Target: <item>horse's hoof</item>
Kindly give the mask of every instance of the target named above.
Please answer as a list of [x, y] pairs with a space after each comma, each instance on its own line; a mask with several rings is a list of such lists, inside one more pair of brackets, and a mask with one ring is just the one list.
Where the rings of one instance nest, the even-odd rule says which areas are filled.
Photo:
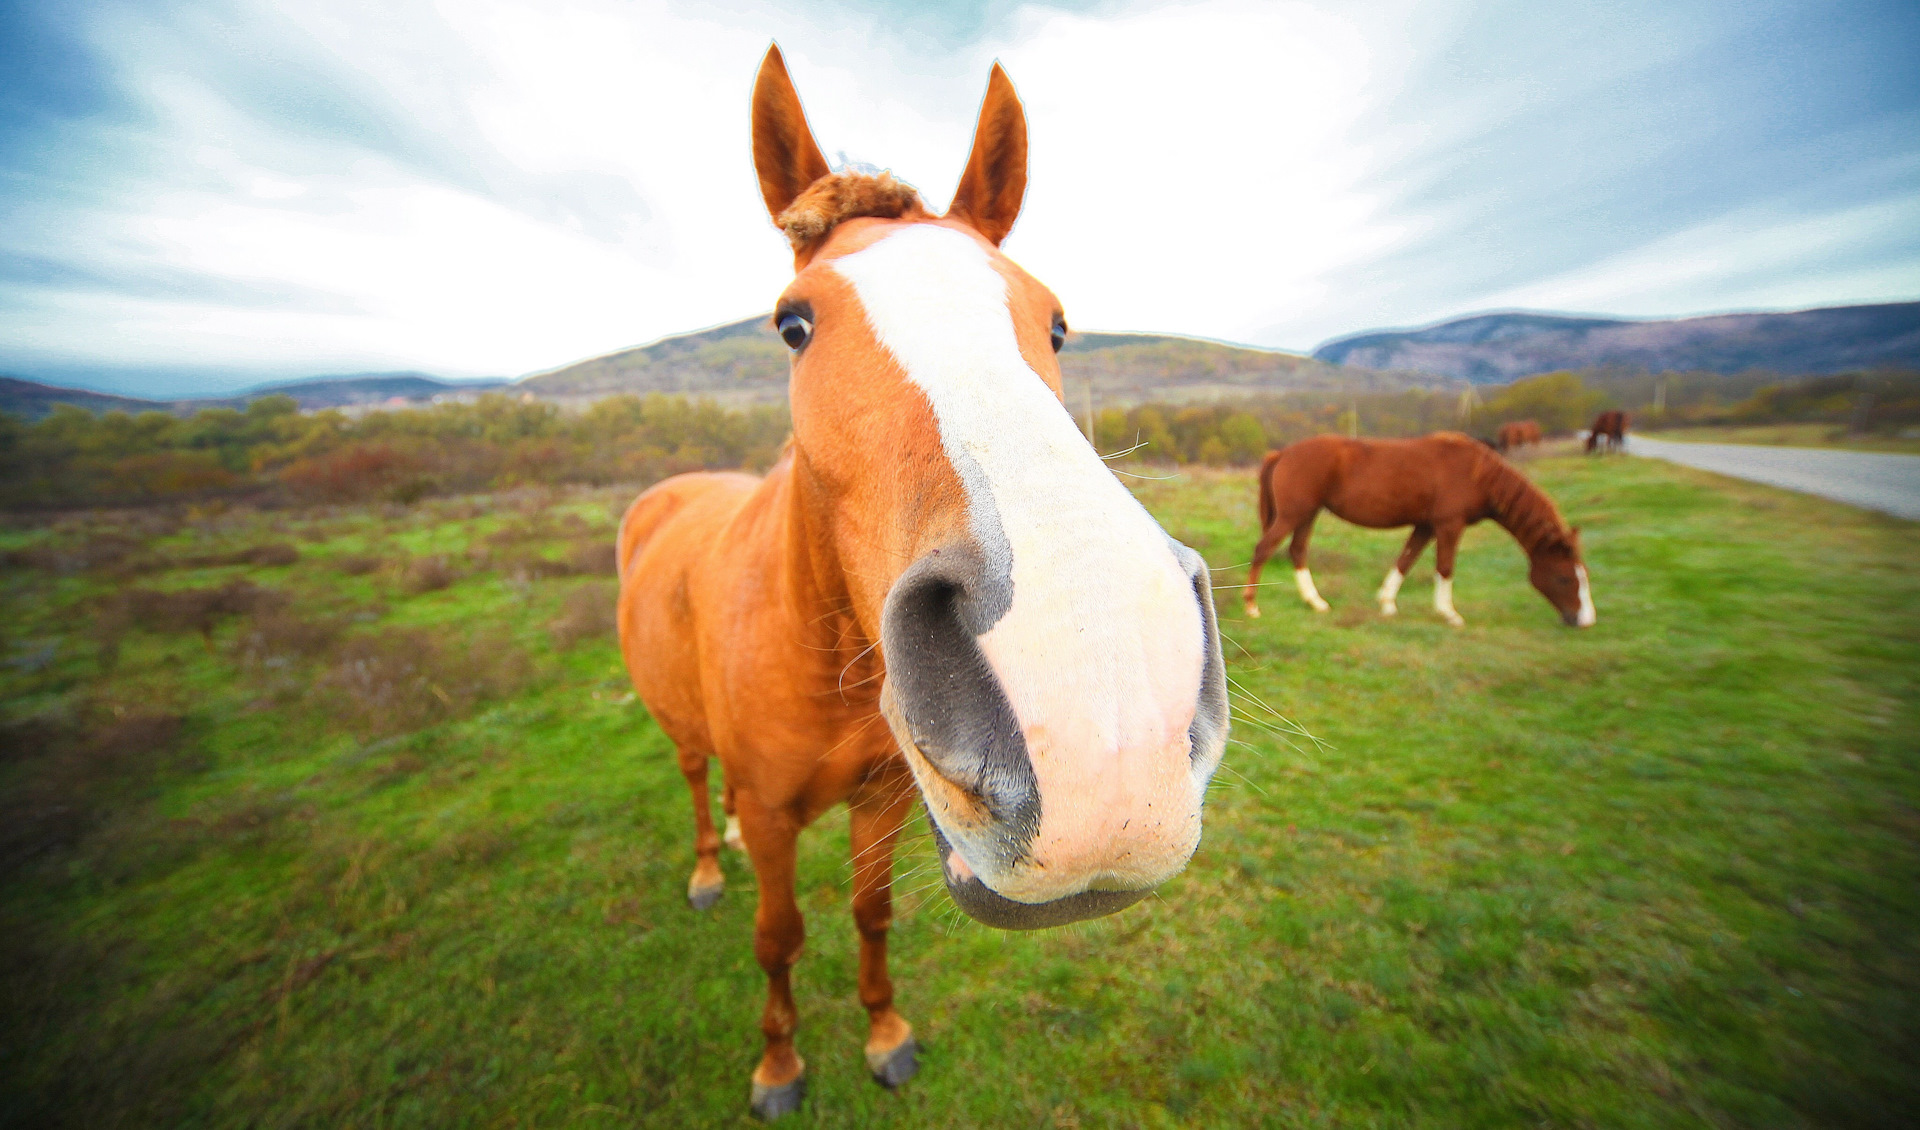
[[745, 853], [745, 846], [737, 816], [729, 816], [727, 820], [723, 840], [726, 847], [737, 852]]
[[1248, 617], [1253, 619], [1257, 619], [1261, 617], [1261, 613], [1258, 607], [1251, 604], [1245, 605], [1245, 611]]
[[688, 900], [692, 910], [701, 911], [709, 909], [719, 901], [724, 891], [724, 883], [704, 887], [696, 886], [689, 886]]
[[1392, 602], [1382, 602], [1380, 607], [1381, 615], [1387, 617], [1391, 617], [1397, 615], [1397, 605]]
[[806, 1080], [804, 1074], [785, 1084], [769, 1087], [756, 1082], [752, 1086], [750, 1111], [753, 1116], [764, 1121], [771, 1121], [797, 1111], [803, 1103], [806, 1087]]
[[911, 1079], [917, 1072], [917, 1042], [910, 1037], [889, 1052], [867, 1054], [867, 1061], [874, 1081], [889, 1090], [896, 1088]]
[[1330, 611], [1330, 605], [1322, 600], [1311, 604], [1310, 607], [1317, 613], [1325, 613]]
[[1458, 616], [1444, 617], [1446, 623], [1455, 628], [1464, 628], [1466, 623], [1464, 619]]

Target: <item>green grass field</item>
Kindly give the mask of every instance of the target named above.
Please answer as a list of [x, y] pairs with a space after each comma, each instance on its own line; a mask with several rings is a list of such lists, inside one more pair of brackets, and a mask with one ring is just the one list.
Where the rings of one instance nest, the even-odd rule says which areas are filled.
[[[1455, 587], [1466, 630], [1448, 630], [1430, 610], [1430, 554], [1385, 622], [1369, 600], [1400, 539], [1321, 520], [1315, 574], [1334, 611], [1316, 617], [1276, 585], [1258, 622], [1241, 621], [1234, 590], [1220, 592], [1238, 719], [1198, 857], [1160, 896], [1110, 919], [1040, 935], [1003, 935], [959, 918], [933, 883], [923, 816], [905, 853], [892, 963], [901, 1006], [925, 1043], [921, 1076], [891, 1095], [865, 1078], [843, 814], [803, 837], [799, 888], [811, 935], [796, 981], [811, 1090], [797, 1126], [1163, 1127], [1902, 1126], [1920, 1106], [1920, 569], [1920, 527], [1651, 461], [1542, 458], [1528, 468], [1584, 530], [1600, 624], [1570, 632], [1526, 584], [1524, 557], [1496, 527], [1468, 533]], [[729, 854], [727, 897], [703, 914], [684, 905], [693, 850], [685, 790], [665, 741], [630, 696], [607, 626], [603, 546], [625, 496], [606, 492], [446, 500], [390, 509], [98, 516], [4, 530], [4, 761], [0, 761], [1, 1124], [12, 1126], [703, 1126], [743, 1124], [764, 982], [751, 956], [752, 874]], [[1237, 583], [1255, 534], [1250, 472], [1132, 482], [1166, 526]]]
[[1920, 436], [1858, 435], [1849, 433], [1845, 427], [1820, 423], [1797, 423], [1792, 424], [1671, 428], [1647, 432], [1650, 438], [1688, 442], [1719, 443], [1826, 448], [1878, 452], [1920, 454]]

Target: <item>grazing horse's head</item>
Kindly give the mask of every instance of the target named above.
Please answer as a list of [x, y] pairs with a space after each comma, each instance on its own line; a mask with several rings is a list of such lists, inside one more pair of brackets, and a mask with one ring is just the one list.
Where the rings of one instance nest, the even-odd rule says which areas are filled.
[[753, 98], [755, 164], [766, 205], [795, 248], [796, 277], [777, 302], [774, 323], [792, 351], [793, 467], [812, 556], [804, 567], [843, 586], [854, 616], [885, 657], [880, 705], [923, 794], [954, 900], [989, 925], [1026, 929], [1101, 915], [1136, 901], [1184, 866], [1200, 840], [1202, 799], [1227, 737], [1225, 682], [1207, 568], [1199, 555], [1171, 540], [1104, 465], [1064, 408], [1056, 356], [1067, 328], [1058, 298], [998, 250], [1020, 210], [1027, 170], [1025, 114], [1004, 72], [995, 64], [969, 159], [950, 210], [938, 217], [892, 176], [828, 170], [777, 49], [767, 54]]
[[1534, 587], [1553, 605], [1569, 627], [1591, 627], [1597, 621], [1587, 573], [1581, 557], [1578, 527], [1573, 527], [1564, 536], [1550, 540], [1534, 549], [1530, 556], [1529, 578]]

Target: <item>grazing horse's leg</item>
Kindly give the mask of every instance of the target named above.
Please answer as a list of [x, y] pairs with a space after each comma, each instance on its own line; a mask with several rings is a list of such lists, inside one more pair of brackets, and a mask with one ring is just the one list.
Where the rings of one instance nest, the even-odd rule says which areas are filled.
[[1317, 612], [1326, 612], [1330, 607], [1317, 591], [1306, 563], [1308, 543], [1319, 511], [1315, 509], [1294, 530], [1289, 546], [1289, 555], [1294, 567], [1296, 585], [1302, 599]]
[[1433, 536], [1433, 528], [1416, 523], [1393, 569], [1389, 572], [1376, 596], [1383, 615], [1391, 616], [1397, 613], [1397, 594], [1405, 578]]
[[768, 978], [768, 993], [761, 1024], [766, 1043], [762, 1060], [752, 1074], [751, 1112], [768, 1121], [797, 1110], [805, 1094], [805, 1064], [793, 1047], [798, 1018], [791, 991], [791, 968], [798, 960], [804, 941], [804, 922], [794, 896], [796, 841], [801, 825], [790, 814], [758, 804], [750, 794], [739, 798], [742, 830], [759, 886], [754, 939], [755, 957]]
[[688, 886], [689, 902], [695, 910], [706, 910], [719, 900], [724, 890], [724, 876], [718, 861], [720, 838], [714, 828], [711, 816], [711, 800], [708, 789], [708, 756], [705, 752], [678, 747], [678, 756], [680, 767], [687, 781], [692, 798], [696, 833], [696, 865]]
[[904, 771], [872, 780], [850, 800], [850, 846], [854, 870], [853, 913], [861, 939], [858, 979], [860, 1001], [870, 1015], [870, 1032], [864, 1056], [875, 1081], [892, 1090], [917, 1073], [916, 1045], [911, 1027], [893, 1007], [893, 988], [887, 969], [887, 942], [891, 919], [891, 884], [894, 843], [916, 796], [911, 778]]
[[1436, 568], [1437, 572], [1434, 594], [1434, 602], [1436, 610], [1444, 620], [1454, 627], [1463, 627], [1465, 622], [1455, 609], [1452, 598], [1452, 577], [1458, 543], [1464, 529], [1461, 524], [1450, 524], [1436, 529]]
[[737, 815], [734, 788], [730, 780], [726, 779], [723, 769], [722, 805], [726, 820], [723, 842], [729, 848], [738, 852], [745, 852], [745, 846], [741, 835], [739, 819]]
[[1277, 520], [1264, 530], [1256, 545], [1249, 569], [1248, 579], [1243, 592], [1243, 605], [1249, 618], [1259, 618], [1261, 614], [1256, 601], [1256, 592], [1263, 566], [1290, 528], [1286, 523]]

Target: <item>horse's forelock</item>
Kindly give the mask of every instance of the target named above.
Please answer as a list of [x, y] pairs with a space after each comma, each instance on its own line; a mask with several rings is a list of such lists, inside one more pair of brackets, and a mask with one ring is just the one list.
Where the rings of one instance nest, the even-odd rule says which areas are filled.
[[877, 173], [842, 171], [821, 178], [808, 187], [776, 219], [777, 226], [784, 231], [797, 254], [821, 243], [838, 223], [859, 217], [896, 218], [924, 210], [916, 190], [885, 171]]

